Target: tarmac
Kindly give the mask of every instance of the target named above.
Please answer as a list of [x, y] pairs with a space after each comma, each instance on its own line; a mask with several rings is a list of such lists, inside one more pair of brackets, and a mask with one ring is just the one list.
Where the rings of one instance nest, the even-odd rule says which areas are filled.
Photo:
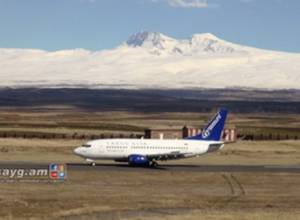
[[[107, 164], [108, 163], [103, 164], [99, 163], [95, 167], [85, 163], [66, 163], [68, 171], [83, 171], [87, 172], [92, 171], [98, 171], [100, 172], [105, 171], [109, 171], [138, 172], [159, 171], [163, 172], [167, 171], [174, 172], [265, 172], [288, 173], [300, 173], [300, 165], [237, 165], [186, 165], [182, 164], [178, 165], [174, 164], [162, 164], [155, 167], [135, 167], [124, 164], [115, 163]], [[31, 169], [46, 168], [50, 165], [47, 163], [40, 163], [22, 162], [18, 161], [18, 162], [5, 162], [0, 163], [0, 169], [5, 169], [10, 168], [14, 169], [18, 168]]]

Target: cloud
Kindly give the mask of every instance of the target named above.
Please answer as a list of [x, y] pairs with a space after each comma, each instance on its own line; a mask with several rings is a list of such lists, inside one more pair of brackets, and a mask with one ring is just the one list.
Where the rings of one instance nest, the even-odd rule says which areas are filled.
[[94, 3], [97, 1], [95, 0], [80, 0], [81, 2]]
[[206, 0], [168, 0], [168, 3], [173, 7], [177, 7], [194, 8], [205, 8], [209, 6]]
[[216, 6], [215, 4], [211, 4], [206, 0], [152, 0], [152, 2], [160, 2], [164, 1], [168, 3], [170, 6], [174, 7], [191, 8], [207, 8], [212, 6]]

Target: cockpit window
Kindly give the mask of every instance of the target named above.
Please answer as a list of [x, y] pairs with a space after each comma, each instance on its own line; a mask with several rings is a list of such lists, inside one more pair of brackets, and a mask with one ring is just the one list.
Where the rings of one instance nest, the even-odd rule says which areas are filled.
[[82, 147], [89, 148], [91, 147], [91, 145], [85, 144], [83, 144]]

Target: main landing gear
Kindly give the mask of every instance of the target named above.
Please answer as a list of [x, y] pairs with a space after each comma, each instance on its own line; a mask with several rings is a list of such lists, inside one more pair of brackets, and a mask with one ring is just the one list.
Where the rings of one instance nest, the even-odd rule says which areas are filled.
[[157, 162], [153, 160], [153, 161], [150, 162], [150, 167], [153, 167], [154, 168], [158, 166], [158, 163]]

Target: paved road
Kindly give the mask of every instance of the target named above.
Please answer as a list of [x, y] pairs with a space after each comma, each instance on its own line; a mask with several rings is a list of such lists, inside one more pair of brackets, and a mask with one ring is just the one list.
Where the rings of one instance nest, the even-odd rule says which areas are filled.
[[[161, 165], [155, 168], [137, 167], [131, 167], [127, 165], [119, 164], [99, 164], [93, 167], [87, 164], [79, 163], [68, 163], [67, 167], [69, 171], [75, 170], [78, 171], [116, 171], [133, 172], [139, 171], [144, 172], [163, 171], [172, 171], [195, 172], [271, 172], [294, 173], [300, 173], [300, 166], [290, 165], [283, 166], [271, 165], [209, 165]], [[9, 168], [24, 168], [28, 169], [33, 168], [45, 168], [49, 165], [45, 163], [14, 162], [7, 162], [5, 163], [0, 163], [0, 169]]]

